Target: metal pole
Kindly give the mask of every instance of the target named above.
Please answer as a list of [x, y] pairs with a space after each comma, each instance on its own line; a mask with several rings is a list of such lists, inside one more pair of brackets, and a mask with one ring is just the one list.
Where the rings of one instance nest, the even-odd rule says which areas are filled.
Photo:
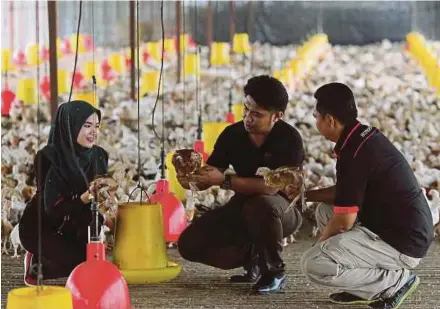
[[177, 79], [177, 83], [180, 83], [181, 79], [181, 73], [182, 67], [181, 69], [182, 64], [181, 45], [186, 43], [181, 41], [181, 26], [182, 28], [181, 21], [181, 1], [177, 1], [175, 2], [176, 18], [176, 30], [178, 43], [177, 50]]
[[129, 1], [129, 36], [131, 55], [131, 61], [130, 82], [131, 96], [132, 100], [136, 100], [136, 91], [135, 82], [136, 78], [135, 67], [135, 57], [136, 59], [135, 52], [136, 47], [135, 32], [135, 2], [136, 1], [133, 0]]
[[15, 2], [11, 1], [9, 3], [9, 10], [10, 32], [11, 33], [10, 38], [10, 46], [9, 48], [12, 52], [14, 49], [14, 29], [15, 31], [14, 22], [14, 3]]
[[232, 1], [229, 1], [230, 23], [230, 30], [229, 28], [230, 36], [230, 43], [232, 47], [233, 42], [233, 38], [235, 34], [236, 22], [236, 12], [235, 1], [231, 0]]
[[209, 58], [210, 60], [211, 48], [211, 44], [213, 40], [213, 16], [212, 5], [212, 1], [208, 1], [208, 3], [206, 11], [206, 20], [205, 18], [206, 26], [205, 24], [206, 30], [206, 43], [209, 48], [208, 60]]
[[58, 104], [58, 80], [57, 71], [58, 73], [57, 64], [57, 48], [56, 44], [57, 36], [57, 10], [56, 1], [47, 1], [48, 7], [48, 15], [49, 37], [49, 54], [50, 76], [50, 113], [52, 118], [57, 110]]

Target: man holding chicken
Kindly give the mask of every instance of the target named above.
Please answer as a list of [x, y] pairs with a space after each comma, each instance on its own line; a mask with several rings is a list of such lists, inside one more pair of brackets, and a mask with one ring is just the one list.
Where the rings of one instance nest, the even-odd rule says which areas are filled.
[[[179, 252], [185, 259], [223, 269], [231, 269], [244, 266], [245, 274], [231, 277], [231, 282], [241, 282], [254, 283], [253, 290], [261, 295], [280, 291], [286, 285], [285, 265], [281, 257], [283, 238], [291, 234], [298, 229], [301, 223], [301, 213], [294, 207], [289, 207], [290, 202], [285, 194], [267, 185], [262, 177], [255, 176], [259, 167], [274, 169], [283, 166], [297, 167], [303, 165], [304, 153], [302, 139], [298, 131], [281, 119], [288, 103], [288, 94], [281, 82], [270, 76], [257, 76], [248, 80], [247, 84], [244, 88], [245, 99], [244, 106], [244, 119], [226, 128], [219, 137], [205, 167], [191, 177], [177, 177], [183, 188], [189, 189], [189, 181], [194, 182], [199, 190], [204, 190], [212, 186], [220, 186], [224, 189], [234, 190], [235, 194], [227, 204], [208, 212], [194, 222], [182, 233], [178, 242]], [[235, 169], [236, 175], [225, 175], [224, 171], [231, 166]]]

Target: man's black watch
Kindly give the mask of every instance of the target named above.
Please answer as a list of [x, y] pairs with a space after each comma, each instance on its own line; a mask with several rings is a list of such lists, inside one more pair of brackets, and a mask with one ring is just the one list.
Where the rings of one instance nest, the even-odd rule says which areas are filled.
[[225, 177], [224, 181], [223, 182], [220, 186], [220, 188], [224, 189], [225, 190], [230, 190], [232, 187], [232, 182], [231, 175], [226, 174]]

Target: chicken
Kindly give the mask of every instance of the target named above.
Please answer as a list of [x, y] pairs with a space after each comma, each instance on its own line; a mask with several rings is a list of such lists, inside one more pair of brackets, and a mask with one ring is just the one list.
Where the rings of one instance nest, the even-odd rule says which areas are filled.
[[10, 239], [12, 246], [14, 250], [14, 256], [13, 254], [12, 258], [19, 258], [20, 256], [18, 253], [18, 248], [19, 250], [20, 246], [23, 251], [24, 249], [21, 243], [19, 235], [19, 224], [16, 224], [10, 234]]
[[2, 218], [1, 221], [1, 232], [3, 245], [2, 249], [2, 253], [8, 254], [7, 244], [9, 239], [9, 237], [13, 229], [13, 227], [11, 223], [5, 218]]
[[181, 149], [175, 151], [172, 158], [172, 163], [176, 170], [177, 175], [182, 176], [186, 176], [190, 175], [194, 173], [201, 168], [202, 162], [202, 155], [198, 152], [192, 149]]
[[302, 168], [294, 167], [288, 167], [284, 166], [278, 168], [274, 170], [270, 170], [269, 168], [259, 168], [256, 173], [256, 175], [263, 176], [265, 180], [266, 185], [281, 190], [285, 190], [287, 186], [291, 186], [290, 190], [294, 192], [298, 192], [297, 196], [293, 198], [291, 205], [289, 208], [295, 205], [297, 201], [301, 198], [302, 210], [304, 211], [306, 206], [304, 197], [305, 189], [305, 179], [304, 172]]

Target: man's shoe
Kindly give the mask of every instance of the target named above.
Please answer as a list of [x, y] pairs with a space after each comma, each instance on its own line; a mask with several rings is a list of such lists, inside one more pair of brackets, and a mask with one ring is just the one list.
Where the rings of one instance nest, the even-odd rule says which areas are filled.
[[406, 298], [410, 296], [413, 292], [414, 293], [420, 283], [420, 279], [416, 275], [412, 275], [402, 288], [399, 290], [392, 296], [369, 305], [371, 308], [384, 309], [395, 309], [399, 308]]
[[32, 272], [33, 260], [33, 254], [29, 252], [26, 252], [24, 259], [24, 281], [25, 285], [30, 286], [28, 287], [33, 287], [37, 285], [37, 279], [33, 276]]
[[349, 305], [369, 305], [376, 302], [380, 300], [381, 299], [377, 299], [367, 300], [354, 295], [346, 292], [341, 292], [339, 293], [334, 293], [329, 295], [330, 301], [330, 302], [338, 304]]
[[256, 265], [249, 270], [245, 270], [245, 273], [242, 275], [237, 275], [231, 276], [230, 281], [236, 283], [254, 283], [258, 281], [261, 277], [260, 271], [259, 267]]
[[279, 276], [267, 275], [262, 276], [258, 282], [253, 286], [253, 289], [256, 293], [261, 294], [268, 294], [277, 293], [279, 292], [285, 287], [286, 283], [286, 275], [284, 274]]

